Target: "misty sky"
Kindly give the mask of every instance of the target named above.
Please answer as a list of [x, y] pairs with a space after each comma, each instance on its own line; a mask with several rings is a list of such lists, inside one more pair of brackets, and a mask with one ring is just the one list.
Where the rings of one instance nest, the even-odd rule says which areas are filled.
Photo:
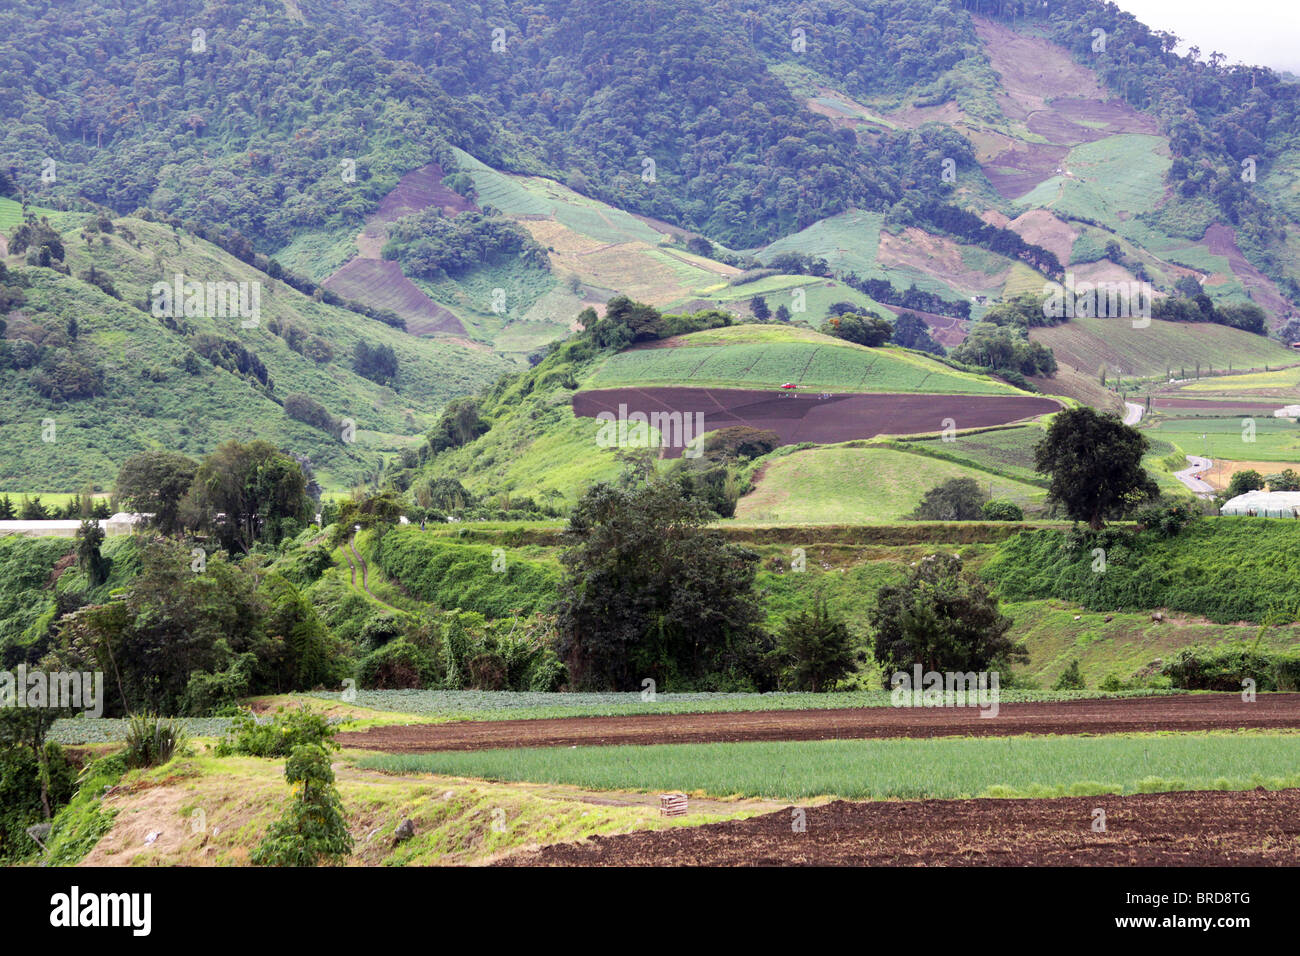
[[1237, 62], [1267, 66], [1300, 74], [1300, 5], [1294, 0], [1236, 0], [1226, 3], [1221, 0], [1116, 0], [1116, 4], [1152, 29], [1170, 31], [1185, 41], [1177, 52], [1184, 53], [1188, 45], [1200, 46], [1202, 60], [1215, 50], [1226, 54], [1228, 64]]

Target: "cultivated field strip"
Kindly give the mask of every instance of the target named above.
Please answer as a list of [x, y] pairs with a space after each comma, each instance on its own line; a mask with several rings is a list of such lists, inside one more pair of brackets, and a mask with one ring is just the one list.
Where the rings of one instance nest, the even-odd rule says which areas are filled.
[[1238, 694], [1210, 694], [1173, 697], [1104, 699], [1046, 703], [1003, 703], [995, 716], [983, 717], [976, 707], [867, 708], [850, 710], [817, 710], [511, 720], [386, 727], [338, 734], [338, 741], [347, 747], [391, 753], [415, 753], [508, 748], [756, 741], [781, 741], [960, 736], [1003, 736], [1027, 734], [1089, 734], [1240, 729], [1300, 729], [1300, 694], [1264, 694], [1248, 704]]

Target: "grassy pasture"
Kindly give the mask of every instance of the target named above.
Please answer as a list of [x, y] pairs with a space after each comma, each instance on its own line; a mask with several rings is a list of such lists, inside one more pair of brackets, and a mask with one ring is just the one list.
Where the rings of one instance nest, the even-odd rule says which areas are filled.
[[735, 513], [738, 520], [804, 524], [891, 521], [902, 519], [915, 508], [927, 490], [952, 478], [972, 477], [997, 498], [1012, 500], [1027, 510], [1041, 510], [1045, 489], [993, 475], [952, 462], [888, 448], [830, 446], [807, 449], [769, 460], [754, 491], [740, 499]]
[[[1300, 460], [1300, 427], [1290, 420], [1258, 416], [1239, 415], [1222, 418], [1175, 419], [1157, 422], [1146, 429], [1150, 437], [1168, 440], [1187, 454], [1202, 455], [1215, 459], [1291, 462]], [[1254, 423], [1254, 441], [1248, 440], [1251, 434], [1243, 422]]]
[[593, 789], [672, 790], [713, 795], [799, 799], [831, 794], [854, 799], [901, 799], [1085, 795], [1203, 789], [1233, 790], [1300, 785], [1300, 734], [1196, 734], [1030, 737], [867, 740], [524, 749], [367, 757], [358, 766], [390, 772], [450, 774], [494, 780], [576, 785]]
[[766, 388], [791, 380], [806, 388], [845, 392], [909, 392], [951, 394], [1005, 394], [1017, 391], [1004, 384], [953, 369], [918, 354], [892, 348], [869, 349], [815, 333], [769, 325], [756, 333], [751, 326], [735, 326], [680, 337], [673, 342], [677, 347], [637, 349], [619, 353], [597, 367], [584, 383], [585, 388], [605, 388], [644, 385], [694, 385], [706, 387]]

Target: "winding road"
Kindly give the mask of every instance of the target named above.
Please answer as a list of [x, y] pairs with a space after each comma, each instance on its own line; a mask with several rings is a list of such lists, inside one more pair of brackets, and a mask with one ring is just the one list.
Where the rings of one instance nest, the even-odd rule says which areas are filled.
[[1197, 456], [1186, 455], [1190, 467], [1174, 473], [1176, 478], [1200, 498], [1212, 498], [1216, 490], [1210, 484], [1201, 479], [1199, 475], [1209, 471], [1213, 464], [1211, 459]]
[[1125, 401], [1126, 413], [1123, 419], [1123, 423], [1130, 426], [1138, 424], [1141, 420], [1145, 410], [1143, 405]]

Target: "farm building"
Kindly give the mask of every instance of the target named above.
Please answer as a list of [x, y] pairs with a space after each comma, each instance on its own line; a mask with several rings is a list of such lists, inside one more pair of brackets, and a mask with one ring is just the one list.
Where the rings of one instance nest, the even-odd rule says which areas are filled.
[[1274, 411], [1274, 417], [1281, 418], [1300, 418], [1300, 404], [1294, 404], [1285, 406]]
[[1244, 515], [1268, 517], [1300, 518], [1300, 492], [1277, 492], [1251, 491], [1233, 498], [1226, 502], [1219, 511], [1223, 515]]

